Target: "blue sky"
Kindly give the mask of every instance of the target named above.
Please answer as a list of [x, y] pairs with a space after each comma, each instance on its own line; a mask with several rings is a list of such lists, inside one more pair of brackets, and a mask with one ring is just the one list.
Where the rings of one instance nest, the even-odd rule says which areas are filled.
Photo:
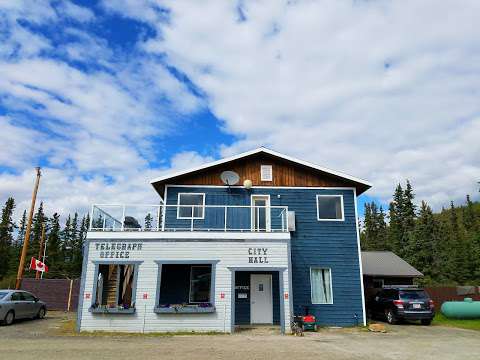
[[86, 211], [91, 203], [125, 202], [154, 203], [158, 201], [147, 181], [164, 173], [263, 146], [371, 181], [375, 186], [361, 199], [360, 210], [364, 201], [373, 199], [386, 205], [396, 184], [408, 178], [414, 185], [418, 200], [425, 199], [437, 209], [454, 201], [461, 204], [468, 193], [478, 198], [480, 136], [480, 61], [479, 30], [475, 17], [480, 9], [478, 1], [466, 1], [461, 8], [453, 1], [273, 1], [260, 2], [120, 0], [98, 1], [0, 1], [0, 146], [0, 201], [15, 195], [20, 211], [28, 206], [36, 164], [42, 165], [44, 175], [39, 196], [49, 212]]

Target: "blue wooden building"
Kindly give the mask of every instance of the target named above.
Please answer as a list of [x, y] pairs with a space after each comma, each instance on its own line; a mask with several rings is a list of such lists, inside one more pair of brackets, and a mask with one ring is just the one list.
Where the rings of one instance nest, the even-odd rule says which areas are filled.
[[233, 332], [238, 326], [261, 324], [279, 325], [283, 332], [289, 332], [292, 315], [314, 314], [319, 325], [353, 326], [365, 324], [365, 317], [356, 202], [357, 197], [371, 186], [366, 181], [263, 148], [259, 148], [242, 154], [155, 179], [151, 183], [159, 195], [160, 203], [151, 205], [94, 205], [85, 251], [78, 322], [80, 330], [153, 331], [214, 331]]

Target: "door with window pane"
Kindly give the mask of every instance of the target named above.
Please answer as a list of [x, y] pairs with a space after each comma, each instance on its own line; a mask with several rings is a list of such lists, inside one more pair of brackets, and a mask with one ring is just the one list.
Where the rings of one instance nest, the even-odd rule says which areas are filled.
[[270, 199], [269, 195], [253, 195], [251, 199], [252, 208], [251, 209], [251, 222], [253, 231], [270, 231]]

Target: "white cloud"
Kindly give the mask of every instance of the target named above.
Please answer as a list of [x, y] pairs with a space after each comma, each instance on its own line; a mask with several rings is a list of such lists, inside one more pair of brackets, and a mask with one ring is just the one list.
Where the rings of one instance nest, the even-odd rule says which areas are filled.
[[[477, 18], [480, 8], [478, 1], [467, 1], [460, 6], [454, 1], [432, 1], [391, 2], [375, 1], [329, 1], [268, 2], [244, 1], [242, 11], [246, 18], [243, 22], [235, 4], [227, 2], [168, 1], [160, 3], [170, 10], [169, 22], [156, 22], [158, 37], [147, 41], [143, 47], [149, 52], [165, 55], [170, 64], [186, 74], [194, 84], [205, 92], [211, 109], [218, 118], [223, 119], [225, 130], [243, 139], [222, 151], [227, 154], [262, 145], [371, 180], [375, 184], [370, 194], [387, 201], [397, 183], [409, 177], [414, 184], [419, 198], [426, 198], [437, 208], [452, 199], [459, 200], [467, 193], [475, 193], [480, 171], [480, 126], [478, 92], [480, 85], [480, 49], [477, 45], [480, 34]], [[142, 19], [141, 13], [127, 7], [123, 14]], [[154, 8], [150, 1], [140, 5]], [[145, 16], [144, 21], [152, 22], [151, 16]]]
[[[127, 53], [114, 47], [110, 48], [107, 41], [85, 30], [78, 22], [94, 22], [98, 18], [89, 10], [66, 1], [19, 1], [15, 2], [0, 2], [0, 27], [8, 29], [0, 37], [4, 41], [0, 50], [0, 100], [2, 108], [7, 110], [8, 116], [0, 117], [0, 141], [2, 149], [0, 156], [0, 200], [13, 195], [19, 202], [17, 210], [28, 208], [33, 178], [32, 169], [39, 163], [44, 164], [39, 201], [45, 200], [47, 214], [57, 211], [63, 214], [77, 210], [84, 213], [93, 202], [125, 202], [158, 203], [158, 199], [148, 182], [168, 168], [152, 169], [149, 164], [158, 138], [167, 134], [175, 128], [178, 115], [187, 116], [202, 108], [202, 101], [192, 94], [184, 84], [149, 56], [141, 52]], [[51, 40], [24, 23], [61, 27], [62, 34]], [[188, 161], [200, 161], [201, 157], [191, 153], [187, 159], [183, 154], [173, 163], [173, 168]], [[168, 161], [157, 161], [164, 164]]]
[[77, 5], [70, 1], [64, 0], [57, 6], [57, 10], [61, 16], [66, 16], [74, 20], [81, 22], [86, 22], [93, 21], [95, 17], [94, 13], [90, 9]]

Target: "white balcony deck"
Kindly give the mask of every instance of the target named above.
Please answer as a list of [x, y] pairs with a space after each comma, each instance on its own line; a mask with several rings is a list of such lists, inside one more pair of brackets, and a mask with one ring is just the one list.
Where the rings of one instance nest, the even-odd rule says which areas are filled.
[[97, 204], [92, 206], [89, 232], [141, 232], [145, 233], [158, 232], [208, 232], [267, 233], [289, 233], [288, 206], [252, 206], [230, 205], [140, 205], [114, 204]]

